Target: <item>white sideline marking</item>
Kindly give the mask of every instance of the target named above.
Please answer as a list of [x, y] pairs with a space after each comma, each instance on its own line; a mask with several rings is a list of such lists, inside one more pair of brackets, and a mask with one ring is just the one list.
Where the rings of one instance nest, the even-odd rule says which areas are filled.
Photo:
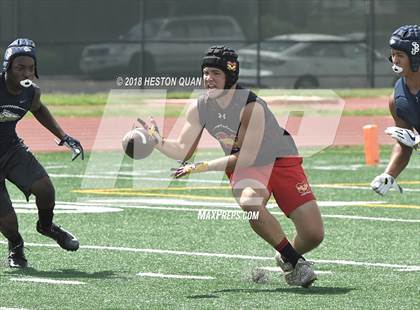
[[[367, 186], [346, 185], [341, 185], [343, 184], [338, 185], [332, 184], [311, 184], [311, 187], [316, 188], [323, 188], [342, 189], [354, 189], [367, 190], [372, 191], [372, 188]], [[403, 188], [404, 192], [420, 192], [420, 189], [406, 188], [405, 187]]]
[[[128, 252], [147, 253], [158, 254], [181, 255], [190, 256], [213, 257], [252, 260], [270, 260], [274, 261], [274, 256], [267, 257], [265, 256], [258, 256], [234, 254], [217, 253], [199, 252], [193, 252], [169, 250], [153, 249], [130, 248], [126, 247], [103, 246], [83, 245], [79, 247], [83, 249], [117, 251]], [[309, 259], [315, 263], [324, 264], [351, 265], [356, 266], [362, 266], [377, 267], [388, 268], [407, 271], [416, 271], [420, 270], [420, 265], [405, 265], [382, 263], [359, 262], [355, 261], [339, 260], [319, 260]], [[28, 243], [24, 243], [29, 246], [46, 247], [58, 247], [58, 244], [50, 244]], [[3, 245], [8, 243], [5, 241], [0, 241]]]
[[[131, 177], [117, 176], [95, 175], [86, 175], [64, 174], [57, 174], [49, 173], [49, 177], [62, 178], [70, 178], [93, 179], [107, 179], [116, 180], [117, 178], [121, 180], [132, 180], [155, 181], [159, 182], [163, 181], [172, 182], [175, 180], [173, 178], [169, 178], [143, 177]], [[229, 182], [225, 180], [212, 180], [194, 179], [188, 178], [190, 179], [177, 179], [177, 182], [187, 183], [191, 182], [209, 184], [229, 184]]]
[[[349, 171], [355, 171], [361, 169], [365, 169], [367, 165], [363, 164], [353, 164], [351, 165], [331, 165], [321, 166], [323, 165], [317, 166], [309, 166], [305, 167], [305, 170], [328, 170]], [[420, 168], [420, 166], [416, 165], [410, 165], [410, 166], [406, 168], [414, 170]], [[384, 167], [386, 167], [386, 163], [382, 163], [376, 166], [379, 168]]]
[[309, 166], [304, 169], [312, 170], [325, 170], [329, 171], [330, 170], [349, 171], [355, 171], [361, 169], [363, 169], [367, 166], [363, 164], [354, 164], [352, 165], [338, 165], [318, 166]]
[[[94, 213], [117, 212], [123, 211], [123, 208], [145, 209], [152, 210], [180, 211], [195, 212], [203, 211], [203, 210], [216, 212], [223, 211], [222, 209], [199, 209], [193, 208], [148, 206], [130, 205], [122, 206], [118, 204], [118, 209], [115, 204], [127, 202], [142, 202], [154, 205], [164, 204], [171, 205], [186, 205], [206, 207], [211, 206], [240, 209], [237, 204], [227, 204], [215, 202], [197, 202], [172, 199], [115, 199], [104, 199], [102, 200], [90, 200], [84, 203], [70, 202], [63, 202], [57, 201], [56, 213]], [[420, 219], [405, 219], [397, 218], [375, 217], [344, 215], [332, 215], [324, 214], [322, 218], [331, 218], [374, 221], [393, 222], [420, 223]], [[28, 204], [22, 200], [14, 201], [18, 213], [36, 213], [37, 211], [33, 201]], [[354, 206], [368, 204], [380, 204], [384, 201], [375, 201], [371, 202], [367, 201], [351, 201], [349, 202], [339, 201], [336, 203], [346, 206]], [[327, 207], [332, 207], [335, 202], [331, 201], [321, 201], [317, 204]], [[282, 212], [272, 211], [272, 214], [284, 215]], [[270, 208], [277, 208], [276, 204], [270, 204]]]
[[394, 222], [399, 222], [416, 223], [420, 223], [420, 220], [412, 219], [389, 218], [383, 217], [384, 218], [372, 217], [358, 216], [344, 215], [322, 215], [323, 218], [333, 218], [361, 220], [377, 221]]
[[[54, 213], [99, 213], [116, 212], [120, 212], [124, 210], [116, 207], [92, 206], [83, 203], [79, 203], [71, 204], [57, 202], [54, 209]], [[31, 202], [27, 203], [26, 202], [22, 203], [17, 202], [13, 202], [13, 206], [17, 213], [37, 213], [38, 211], [35, 202]]]
[[18, 308], [4, 307], [0, 307], [0, 310], [28, 310], [25, 308]]
[[[418, 223], [420, 223], [420, 218], [419, 220], [415, 219], [385, 218], [371, 217], [362, 216], [340, 215], [330, 215], [326, 214], [321, 216], [324, 218], [335, 218], [342, 219], [363, 220], [374, 221], [395, 222]], [[210, 212], [218, 212], [225, 211], [222, 209], [199, 209], [193, 208], [171, 207], [145, 206], [139, 206], [134, 205], [130, 206], [123, 206], [122, 208], [144, 209], [151, 210], [179, 211], [196, 212], [202, 211], [204, 210]], [[281, 212], [277, 211], [272, 211], [269, 213], [279, 215], [285, 215]]]
[[416, 266], [418, 267], [407, 268], [397, 269], [397, 271], [405, 272], [420, 271], [420, 266]]
[[[275, 272], [279, 272], [283, 273], [282, 269], [279, 267], [272, 267], [266, 266], [268, 267], [256, 267], [256, 269], [258, 269], [270, 271]], [[316, 270], [315, 269], [316, 274], [333, 274], [333, 272], [332, 271]]]
[[[178, 205], [203, 206], [231, 208], [239, 208], [237, 203], [220, 202], [198, 201], [192, 201], [180, 199], [159, 199], [133, 198], [129, 199], [119, 198], [116, 199], [111, 198], [107, 199], [96, 199], [88, 200], [88, 203], [118, 204], [119, 203], [135, 203], [153, 205]], [[384, 201], [316, 201], [320, 207], [330, 207], [353, 206], [362, 206], [368, 204], [380, 204], [387, 203]], [[266, 208], [279, 208], [276, 204], [269, 203]]]
[[[109, 175], [93, 175], [85, 174], [87, 175], [67, 174], [58, 174], [50, 173], [49, 176], [57, 178], [69, 178], [92, 179], [107, 179], [116, 180], [117, 178], [121, 180], [137, 180], [162, 182], [163, 181], [167, 182], [171, 182], [175, 179], [168, 177], [169, 178], [153, 177], [137, 177], [133, 176]], [[347, 189], [371, 190], [371, 187], [367, 186], [341, 185], [329, 184], [311, 184], [311, 187], [316, 188], [316, 187], [321, 188]], [[194, 179], [190, 178], [186, 179], [179, 178], [181, 179], [177, 179], [177, 182], [186, 183], [216, 184], [220, 185], [223, 184], [229, 184], [229, 181], [220, 179], [216, 180], [204, 179]], [[404, 188], [404, 191], [409, 192], [420, 192], [420, 189], [416, 189]]]
[[146, 273], [138, 273], [137, 275], [144, 277], [151, 277], [166, 278], [185, 279], [189, 279], [206, 280], [215, 279], [214, 277], [208, 276], [203, 276], [183, 275], [176, 275], [170, 274], [152, 273], [148, 272]]
[[79, 285], [86, 284], [86, 283], [78, 281], [61, 280], [57, 280], [45, 278], [29, 277], [22, 277], [17, 278], [10, 278], [11, 281], [28, 282], [44, 283], [53, 284]]
[[45, 168], [46, 170], [53, 169], [64, 169], [68, 167], [67, 165], [46, 165]]

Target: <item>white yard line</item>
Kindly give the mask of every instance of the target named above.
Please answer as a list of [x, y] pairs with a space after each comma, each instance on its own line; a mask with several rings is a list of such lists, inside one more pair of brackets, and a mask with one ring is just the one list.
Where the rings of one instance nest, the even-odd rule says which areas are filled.
[[[97, 250], [102, 250], [128, 252], [141, 253], [159, 254], [178, 255], [204, 257], [215, 257], [232, 259], [255, 260], [270, 260], [274, 261], [274, 257], [258, 256], [234, 254], [200, 252], [178, 251], [172, 250], [150, 249], [108, 246], [81, 245], [80, 249]], [[317, 260], [310, 260], [320, 264], [328, 264], [347, 265], [354, 266], [377, 267], [408, 271], [416, 271], [420, 270], [420, 265], [406, 265], [371, 262], [362, 262], [343, 260], [326, 260], [321, 259]], [[59, 247], [55, 244], [42, 244], [25, 242], [26, 246], [45, 247]], [[3, 245], [8, 243], [4, 241], [0, 241]]]
[[345, 219], [362, 220], [375, 221], [394, 222], [416, 223], [420, 223], [420, 218], [419, 220], [415, 219], [404, 219], [396, 218], [376, 217], [357, 216], [345, 215], [334, 215], [330, 214], [328, 215], [322, 215], [323, 218], [334, 218]]
[[[161, 181], [169, 182], [173, 182], [175, 178], [164, 178], [158, 177], [160, 178], [152, 177], [134, 177], [107, 175], [87, 175], [65, 174], [59, 174], [49, 173], [49, 177], [62, 178], [70, 178], [93, 179], [107, 179], [116, 180], [117, 178], [121, 180], [137, 180], [150, 181], [163, 182]], [[188, 178], [190, 179], [177, 179], [176, 182], [189, 183], [194, 183], [215, 184], [229, 184], [229, 182], [221, 179], [217, 180], [195, 179]]]
[[[239, 208], [238, 203], [220, 202], [199, 201], [195, 201], [180, 199], [158, 198], [155, 199], [145, 198], [138, 197], [140, 198], [119, 198], [97, 199], [89, 199], [86, 203], [110, 204], [131, 203], [138, 204], [159, 205], [163, 205], [202, 206], [218, 207], [233, 208]], [[316, 201], [320, 207], [332, 207], [355, 206], [362, 206], [368, 204], [380, 204], [387, 203], [384, 201]], [[266, 207], [270, 208], [274, 208], [279, 207], [275, 204], [270, 204]]]
[[58, 280], [45, 278], [29, 277], [14, 277], [10, 278], [11, 281], [26, 282], [45, 283], [50, 284], [54, 284], [73, 285], [81, 285], [86, 284], [86, 283], [78, 281], [62, 280]]
[[[56, 209], [56, 213], [94, 213], [117, 212], [123, 209], [138, 209], [153, 210], [172, 211], [199, 212], [204, 210], [207, 212], [220, 212], [224, 209], [203, 209], [206, 207], [221, 207], [241, 210], [237, 204], [200, 201], [188, 201], [177, 199], [140, 199], [102, 199], [90, 200], [87, 202], [67, 202], [57, 201]], [[356, 220], [391, 222], [420, 223], [420, 219], [406, 219], [398, 218], [376, 217], [328, 214], [323, 214], [323, 218], [347, 219]], [[367, 204], [380, 204], [384, 201], [336, 201], [319, 201], [318, 204], [323, 207], [344, 206], [361, 206]], [[16, 200], [17, 213], [33, 213], [37, 212], [32, 200], [29, 204], [22, 200]], [[171, 207], [175, 205], [200, 206], [202, 208], [176, 207]], [[146, 203], [151, 205], [121, 205], [125, 203], [137, 203]], [[272, 214], [283, 215], [281, 211], [271, 211]], [[272, 208], [279, 208], [274, 204], [268, 204]], [[157, 206], [162, 205], [170, 205], [167, 207]], [[75, 206], [74, 208], [65, 206]]]
[[[267, 270], [265, 271], [279, 272], [283, 273], [282, 269], [279, 267], [274, 267], [267, 266], [263, 267], [256, 267], [256, 269]], [[316, 273], [319, 274], [333, 274], [333, 272], [332, 271], [322, 270], [316, 270]]]
[[181, 279], [187, 279], [204, 280], [208, 280], [215, 279], [214, 277], [208, 276], [204, 276], [184, 275], [180, 275], [166, 274], [147, 272], [142, 272], [137, 274], [138, 275], [142, 277], [153, 277], [162, 278]]
[[[116, 212], [120, 212], [124, 210], [116, 206], [108, 207], [102, 205], [91, 205], [84, 203], [74, 203], [72, 204], [68, 203], [64, 203], [57, 201], [54, 210], [55, 213], [101, 213]], [[30, 201], [28, 204], [26, 201], [13, 201], [13, 206], [17, 213], [38, 213], [38, 210], [36, 206], [34, 201]]]
[[[368, 190], [372, 191], [372, 188], [368, 186], [364, 186], [348, 185], [336, 184], [311, 184], [311, 187], [316, 188], [322, 188], [341, 189], [353, 189]], [[403, 188], [404, 192], [420, 192], [420, 189], [407, 188], [405, 187]]]
[[[409, 219], [378, 217], [355, 216], [349, 215], [333, 215], [323, 214], [322, 217], [325, 218], [346, 219], [357, 220], [378, 221], [389, 222], [395, 222], [416, 223], [420, 223], [420, 218], [419, 220], [415, 219]], [[119, 206], [122, 208], [128, 208], [139, 209], [152, 210], [175, 211], [197, 212], [201, 211], [221, 213], [226, 210], [220, 209], [206, 209], [190, 208], [174, 207], [144, 206], [132, 205], [130, 206]], [[277, 211], [271, 211], [270, 214], [280, 215], [284, 215], [284, 213]]]

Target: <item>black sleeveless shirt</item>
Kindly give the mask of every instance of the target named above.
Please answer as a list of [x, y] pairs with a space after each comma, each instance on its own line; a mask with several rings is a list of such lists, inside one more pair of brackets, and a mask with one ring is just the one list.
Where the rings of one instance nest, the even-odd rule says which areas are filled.
[[253, 166], [261, 166], [273, 163], [278, 158], [289, 156], [298, 156], [298, 150], [290, 134], [284, 129], [280, 127], [275, 117], [268, 107], [266, 102], [260, 98], [254, 93], [237, 85], [237, 88], [230, 104], [224, 109], [219, 106], [214, 99], [211, 99], [204, 95], [199, 97], [197, 102], [200, 124], [218, 141], [226, 156], [241, 151], [237, 144], [239, 129], [241, 125], [240, 114], [244, 107], [251, 102], [255, 102], [263, 107], [265, 118], [265, 127], [260, 129], [264, 130], [263, 140]]
[[16, 131], [16, 125], [19, 120], [23, 118], [26, 113], [30, 110], [35, 92], [33, 85], [28, 88], [22, 88], [22, 92], [18, 95], [13, 95], [8, 92], [6, 85], [4, 74], [0, 74], [0, 156], [6, 153], [11, 146], [20, 143]]
[[406, 85], [404, 78], [400, 78], [395, 84], [394, 93], [394, 97], [397, 116], [402, 119], [410, 125], [415, 128], [418, 133], [420, 133], [420, 92], [415, 95], [411, 94], [409, 90]]

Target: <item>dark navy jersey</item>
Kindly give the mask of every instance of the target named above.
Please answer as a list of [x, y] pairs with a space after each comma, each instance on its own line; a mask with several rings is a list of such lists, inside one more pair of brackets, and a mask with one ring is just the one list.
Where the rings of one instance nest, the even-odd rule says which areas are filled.
[[16, 131], [16, 125], [19, 120], [23, 118], [25, 114], [29, 111], [32, 103], [35, 92], [33, 85], [27, 88], [22, 88], [22, 92], [18, 95], [13, 95], [9, 93], [6, 87], [4, 75], [0, 73], [0, 156], [4, 154], [11, 145], [18, 143], [18, 139]]
[[211, 99], [204, 95], [199, 97], [197, 103], [200, 123], [220, 144], [225, 154], [228, 155], [239, 152], [240, 148], [237, 143], [239, 130], [241, 123], [240, 116], [243, 109], [249, 102], [255, 102], [263, 107], [265, 116], [265, 123], [263, 139], [260, 148], [253, 166], [260, 166], [272, 163], [277, 158], [288, 156], [297, 156], [298, 152], [293, 139], [287, 131], [280, 127], [275, 117], [268, 107], [265, 101], [258, 97], [252, 92], [237, 85], [237, 88], [230, 104], [224, 109], [219, 106], [214, 99]]
[[416, 129], [416, 131], [420, 133], [420, 91], [415, 95], [411, 94], [405, 82], [405, 79], [402, 77], [396, 82], [394, 90], [394, 97], [397, 116], [403, 120]]

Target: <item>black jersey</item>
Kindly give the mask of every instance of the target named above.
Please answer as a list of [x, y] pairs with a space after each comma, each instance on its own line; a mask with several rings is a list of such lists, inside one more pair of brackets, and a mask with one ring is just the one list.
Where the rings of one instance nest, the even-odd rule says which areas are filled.
[[395, 84], [394, 93], [394, 97], [397, 116], [406, 122], [413, 127], [420, 133], [420, 92], [415, 95], [411, 94], [409, 90], [406, 85], [404, 78], [400, 78]]
[[237, 86], [237, 88], [230, 104], [224, 109], [217, 104], [214, 99], [211, 99], [204, 95], [199, 97], [197, 103], [200, 123], [213, 137], [217, 139], [226, 155], [228, 155], [241, 151], [237, 143], [239, 130], [241, 123], [240, 116], [241, 112], [246, 105], [251, 102], [256, 102], [263, 107], [265, 116], [265, 123], [263, 139], [256, 159], [253, 166], [260, 166], [269, 164], [275, 161], [275, 159], [287, 156], [297, 156], [298, 152], [293, 139], [287, 131], [280, 127], [275, 117], [268, 107], [265, 101], [258, 97], [255, 93]]
[[18, 143], [18, 137], [16, 131], [16, 125], [19, 120], [23, 118], [25, 114], [29, 111], [32, 103], [35, 92], [33, 85], [27, 88], [22, 88], [22, 92], [18, 95], [13, 95], [8, 92], [5, 81], [4, 74], [0, 74], [0, 156], [4, 154], [11, 145]]

